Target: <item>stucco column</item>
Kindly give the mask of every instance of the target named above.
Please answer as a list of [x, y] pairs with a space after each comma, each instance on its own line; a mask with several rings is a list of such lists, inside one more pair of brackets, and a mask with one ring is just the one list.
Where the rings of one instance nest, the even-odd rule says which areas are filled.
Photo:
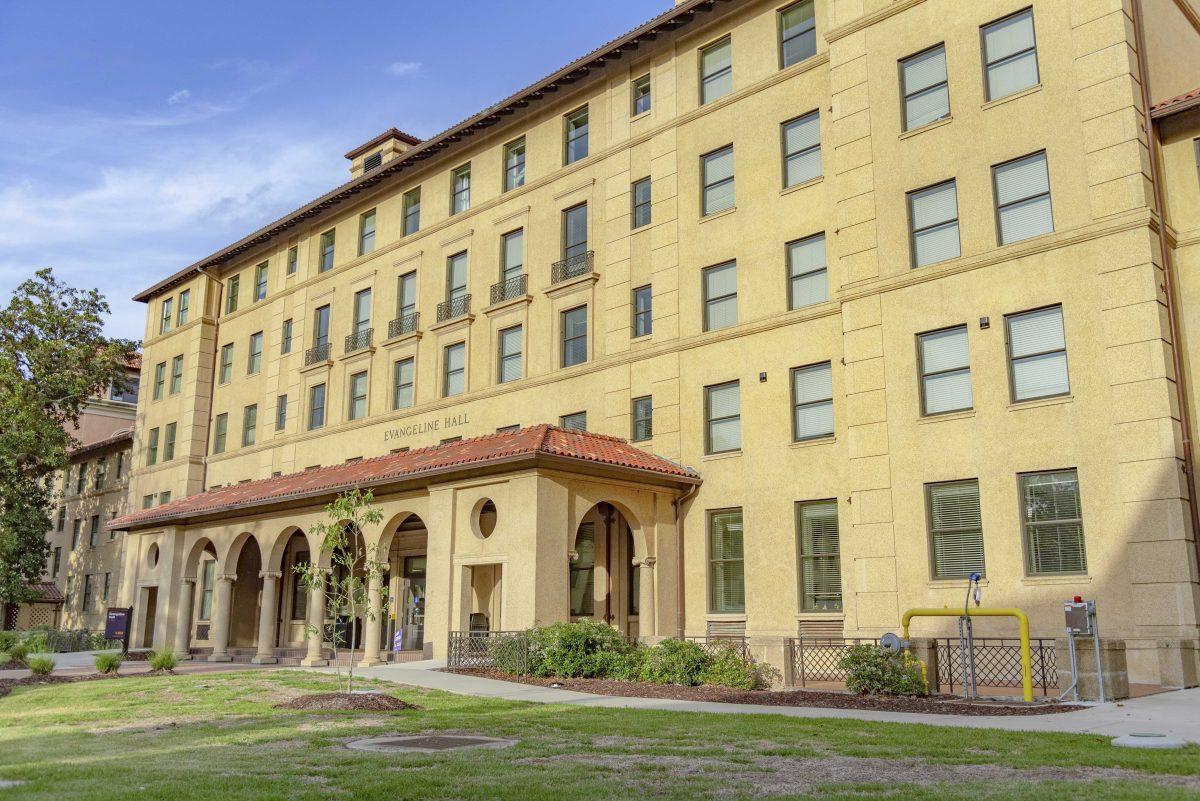
[[228, 651], [231, 617], [232, 586], [237, 576], [232, 574], [222, 574], [216, 576], [216, 582], [213, 605], [213, 649], [208, 661], [217, 662], [225, 662], [232, 661]]
[[646, 556], [639, 560], [634, 560], [634, 569], [640, 571], [639, 580], [639, 600], [638, 633], [640, 639], [657, 637], [658, 633], [656, 627], [658, 615], [655, 606], [655, 579], [654, 568], [656, 561], [655, 556]]
[[195, 578], [185, 578], [180, 581], [178, 612], [178, 618], [175, 623], [174, 653], [179, 660], [190, 659], [189, 651], [191, 624], [191, 615], [193, 610]]
[[378, 571], [370, 571], [368, 579], [367, 600], [368, 609], [364, 621], [363, 644], [363, 655], [359, 666], [367, 667], [381, 663], [380, 650], [381, 627], [383, 612], [383, 600], [382, 573]]
[[306, 657], [301, 661], [302, 666], [320, 666], [328, 663], [323, 657], [323, 646], [324, 626], [326, 614], [326, 603], [325, 584], [323, 580], [315, 586], [309, 589], [309, 594], [306, 624], [307, 650]]
[[279, 580], [282, 576], [281, 572], [275, 572], [263, 571], [258, 574], [262, 580], [262, 590], [260, 602], [257, 648], [256, 655], [252, 660], [252, 664], [272, 664], [277, 662], [274, 652], [274, 645], [276, 637], [276, 607], [278, 595]]

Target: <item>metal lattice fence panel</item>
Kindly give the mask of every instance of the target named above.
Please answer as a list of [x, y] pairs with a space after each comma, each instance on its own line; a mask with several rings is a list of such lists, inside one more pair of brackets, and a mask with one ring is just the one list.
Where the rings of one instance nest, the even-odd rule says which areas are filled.
[[528, 637], [525, 631], [485, 631], [473, 632], [456, 631], [450, 632], [447, 656], [447, 667], [451, 669], [484, 669], [496, 667], [498, 659], [507, 668], [514, 668], [518, 674], [525, 673], [528, 660]]
[[879, 640], [872, 638], [823, 638], [800, 637], [789, 640], [793, 674], [793, 683], [803, 687], [808, 682], [844, 682], [848, 673], [839, 666], [848, 648], [854, 645], [865, 644], [878, 644]]
[[[1005, 638], [973, 638], [976, 687], [1013, 688], [1022, 687], [1020, 640]], [[958, 638], [937, 638], [938, 682], [952, 693], [965, 687], [962, 644]], [[1044, 695], [1049, 694], [1049, 690], [1058, 687], [1058, 674], [1054, 639], [1030, 639], [1033, 687], [1041, 689]]]
[[744, 637], [724, 636], [697, 636], [693, 637], [685, 637], [684, 641], [693, 642], [699, 645], [710, 655], [715, 655], [724, 650], [732, 650], [736, 652], [744, 663], [749, 663], [751, 659], [748, 643]]

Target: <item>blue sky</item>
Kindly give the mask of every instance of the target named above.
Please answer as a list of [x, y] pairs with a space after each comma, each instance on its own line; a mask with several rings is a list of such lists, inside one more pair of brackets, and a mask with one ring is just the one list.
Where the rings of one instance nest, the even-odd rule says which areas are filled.
[[[369, 6], [326, 0], [194, 3], [75, 0], [46, 3], [0, 0], [0, 298], [40, 267], [49, 266], [75, 286], [100, 288], [114, 309], [109, 334], [141, 338], [145, 308], [129, 299], [134, 293], [349, 178], [343, 152], [393, 125], [422, 138], [435, 134], [666, 9], [672, 0], [406, 2]], [[365, 8], [382, 13], [370, 18], [354, 11]]]

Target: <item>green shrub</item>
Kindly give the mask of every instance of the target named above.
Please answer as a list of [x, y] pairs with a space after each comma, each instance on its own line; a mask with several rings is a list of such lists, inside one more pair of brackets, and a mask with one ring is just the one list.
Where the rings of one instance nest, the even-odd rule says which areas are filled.
[[710, 662], [701, 675], [701, 683], [708, 685], [718, 685], [748, 690], [762, 687], [765, 683], [758, 666], [751, 660], [744, 659], [740, 648], [733, 646], [718, 647], [712, 655]]
[[613, 650], [601, 651], [596, 655], [597, 665], [597, 677], [625, 681], [639, 681], [648, 648], [636, 645], [632, 645], [623, 650]]
[[151, 652], [148, 659], [151, 668], [156, 671], [165, 671], [169, 672], [174, 670], [178, 663], [176, 656], [172, 651], [165, 649]]
[[0, 669], [11, 669], [13, 660], [10, 654], [0, 650]]
[[124, 659], [123, 654], [116, 652], [97, 653], [94, 659], [94, 664], [97, 671], [102, 674], [113, 674], [117, 673]]
[[27, 653], [44, 653], [54, 651], [48, 646], [47, 635], [46, 631], [35, 630], [26, 633], [23, 643]]
[[599, 655], [607, 651], [624, 652], [631, 648], [619, 632], [603, 622], [583, 620], [573, 623], [558, 623], [548, 627], [531, 629], [527, 634], [529, 641], [529, 672], [538, 676], [550, 676], [562, 678], [589, 678], [601, 676], [608, 657]]
[[701, 684], [705, 672], [712, 663], [712, 657], [697, 643], [688, 641], [669, 639], [647, 650], [641, 671], [641, 680], [655, 683], [694, 686]]
[[27, 666], [32, 673], [36, 676], [44, 676], [48, 675], [54, 670], [55, 666], [54, 660], [48, 657], [35, 657], [27, 660]]
[[847, 672], [846, 686], [853, 692], [864, 694], [897, 695], [915, 696], [928, 694], [928, 688], [922, 676], [920, 663], [908, 653], [894, 654], [872, 644], [862, 644], [849, 647], [839, 662], [839, 668]]
[[20, 639], [16, 631], [0, 631], [0, 652], [11, 652], [11, 648], [17, 644]]
[[20, 662], [25, 662], [30, 651], [27, 645], [21, 642], [18, 642], [9, 647], [8, 652], [13, 661]]

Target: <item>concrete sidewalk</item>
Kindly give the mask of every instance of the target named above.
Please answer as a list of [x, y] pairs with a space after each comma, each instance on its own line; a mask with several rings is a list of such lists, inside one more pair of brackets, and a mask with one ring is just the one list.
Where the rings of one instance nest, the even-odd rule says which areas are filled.
[[[1086, 733], [1114, 737], [1126, 734], [1149, 732], [1171, 735], [1200, 744], [1200, 688], [1163, 693], [1122, 702], [1091, 706], [1076, 712], [1028, 716], [961, 716], [798, 707], [765, 706], [677, 700], [604, 696], [443, 672], [445, 660], [428, 660], [356, 669], [356, 674], [400, 684], [467, 695], [540, 703], [551, 703], [596, 707], [731, 714], [768, 714], [802, 718], [838, 718], [882, 722], [915, 723], [944, 726], [1049, 732]], [[312, 668], [331, 673], [333, 668]]]

